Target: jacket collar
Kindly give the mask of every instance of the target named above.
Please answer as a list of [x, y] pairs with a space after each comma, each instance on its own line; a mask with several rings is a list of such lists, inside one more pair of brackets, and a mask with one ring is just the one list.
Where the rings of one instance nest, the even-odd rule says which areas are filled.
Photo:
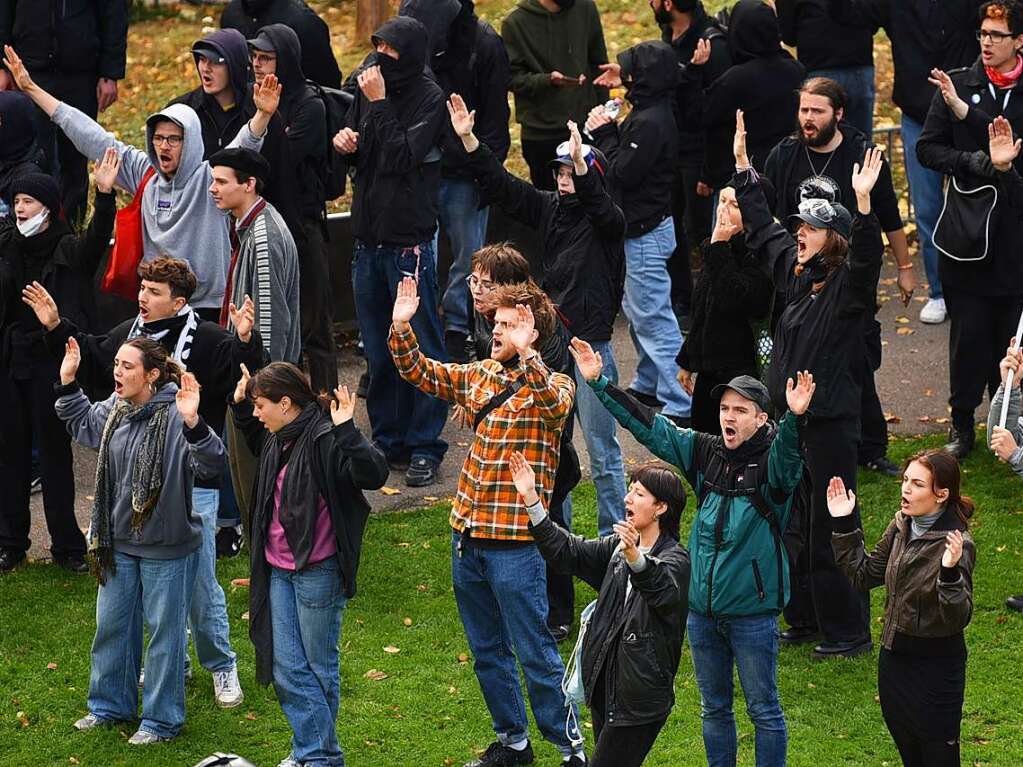
[[[945, 533], [956, 530], [966, 532], [966, 527], [958, 517], [953, 512], [946, 510], [935, 522], [928, 532], [921, 536], [925, 538], [934, 534], [940, 533], [943, 539]], [[896, 524], [901, 534], [907, 535], [910, 529], [911, 523], [911, 518], [900, 510], [896, 515]]]

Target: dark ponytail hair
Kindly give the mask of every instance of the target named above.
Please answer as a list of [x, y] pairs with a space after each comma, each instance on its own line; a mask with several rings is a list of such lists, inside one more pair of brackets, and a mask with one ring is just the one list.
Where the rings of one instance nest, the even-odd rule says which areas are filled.
[[676, 541], [679, 540], [681, 516], [686, 504], [686, 493], [681, 480], [677, 474], [663, 465], [654, 463], [638, 467], [630, 474], [630, 482], [639, 482], [659, 502], [666, 503], [667, 509], [659, 518], [660, 530]]
[[252, 400], [261, 396], [276, 403], [286, 396], [302, 410], [311, 402], [317, 399], [311, 387], [309, 379], [301, 369], [292, 363], [280, 362], [272, 362], [252, 375], [247, 384], [245, 394], [248, 399]]
[[147, 373], [155, 369], [159, 370], [160, 375], [153, 385], [155, 391], [167, 384], [172, 382], [180, 386], [181, 379], [184, 369], [171, 357], [166, 349], [159, 342], [144, 336], [138, 336], [121, 344], [138, 350], [141, 356], [143, 369]]
[[961, 494], [961, 472], [959, 463], [955, 456], [943, 449], [930, 449], [916, 453], [907, 460], [905, 467], [917, 461], [928, 468], [932, 477], [931, 484], [932, 492], [936, 493], [940, 490], [947, 490], [949, 494], [944, 504], [945, 509], [954, 513], [966, 528], [975, 510], [975, 505], [972, 499]]

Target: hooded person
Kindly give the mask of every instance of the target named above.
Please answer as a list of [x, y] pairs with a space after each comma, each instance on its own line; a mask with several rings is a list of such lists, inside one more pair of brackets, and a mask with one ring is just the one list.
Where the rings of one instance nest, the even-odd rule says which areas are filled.
[[[510, 144], [507, 91], [510, 74], [508, 58], [503, 42], [491, 26], [477, 18], [472, 0], [403, 0], [398, 14], [420, 20], [427, 28], [431, 50], [429, 66], [446, 96], [457, 92], [476, 114], [476, 125], [480, 138], [503, 163]], [[444, 126], [439, 201], [440, 228], [450, 242], [453, 254], [443, 298], [445, 341], [452, 362], [469, 362], [466, 343], [473, 324], [467, 280], [470, 274], [473, 254], [484, 245], [489, 213], [470, 170], [465, 165], [460, 142], [451, 129]]]
[[805, 68], [782, 48], [780, 27], [774, 10], [761, 0], [740, 0], [733, 9], [729, 20], [728, 39], [733, 65], [710, 85], [705, 94], [703, 109], [703, 123], [707, 138], [704, 182], [716, 191], [727, 184], [732, 175], [732, 141], [735, 129], [735, 111], [741, 107], [746, 117], [748, 151], [755, 168], [763, 171], [770, 149], [793, 131], [798, 102], [798, 89], [805, 75]]
[[633, 109], [619, 127], [600, 105], [592, 109], [585, 127], [608, 158], [608, 180], [627, 218], [625, 246], [626, 273], [623, 305], [639, 357], [636, 376], [629, 390], [648, 401], [663, 402], [665, 415], [680, 422], [690, 417], [691, 399], [678, 380], [675, 359], [683, 342], [677, 319], [671, 305], [667, 264], [676, 247], [674, 222], [671, 216], [671, 195], [678, 144], [673, 101], [678, 74], [677, 56], [669, 45], [660, 41], [645, 41], [618, 54], [621, 79]]
[[301, 68], [307, 77], [322, 86], [332, 88], [341, 88], [341, 73], [331, 46], [330, 31], [326, 23], [303, 0], [229, 0], [221, 15], [220, 24], [221, 28], [238, 30], [246, 39], [254, 38], [260, 28], [274, 24], [283, 24], [294, 30], [302, 41]]
[[35, 108], [30, 99], [23, 94], [12, 91], [0, 91], [0, 217], [6, 216], [13, 206], [13, 196], [8, 189], [13, 178], [24, 173], [45, 170], [46, 165], [45, 156], [37, 141], [35, 125], [33, 119]]
[[394, 466], [409, 463], [405, 481], [414, 487], [432, 484], [448, 445], [439, 437], [446, 420], [447, 404], [421, 392], [399, 378], [387, 348], [390, 308], [403, 275], [419, 277], [422, 302], [412, 324], [425, 355], [446, 360], [440, 320], [437, 312], [435, 239], [440, 179], [440, 144], [444, 123], [444, 93], [425, 69], [429, 42], [426, 28], [414, 18], [398, 17], [385, 22], [371, 37], [375, 49], [347, 81], [356, 96], [346, 116], [345, 126], [333, 139], [334, 146], [351, 170], [353, 182], [352, 225], [355, 238], [352, 275], [357, 316], [370, 374], [366, 403], [374, 439]]
[[[205, 319], [217, 319], [223, 298], [231, 250], [225, 218], [212, 201], [208, 192], [211, 181], [210, 165], [203, 159], [204, 149], [201, 123], [194, 109], [183, 104], [174, 104], [146, 119], [146, 151], [124, 143], [82, 112], [56, 99], [34, 82], [16, 53], [9, 49], [4, 62], [20, 87], [66, 135], [81, 154], [98, 160], [109, 147], [114, 147], [121, 159], [115, 186], [134, 196], [142, 186], [141, 211], [144, 261], [167, 255], [187, 259], [199, 283], [191, 304]], [[256, 114], [239, 131], [232, 144], [259, 151], [270, 120], [278, 105], [281, 90], [273, 77], [255, 87]]]

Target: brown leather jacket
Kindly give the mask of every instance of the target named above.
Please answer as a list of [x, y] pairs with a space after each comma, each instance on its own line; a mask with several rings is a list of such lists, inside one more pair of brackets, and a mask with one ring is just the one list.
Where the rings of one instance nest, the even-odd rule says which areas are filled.
[[[881, 644], [891, 651], [896, 634], [927, 639], [959, 635], [970, 621], [973, 609], [972, 576], [976, 553], [974, 542], [957, 516], [950, 512], [943, 513], [928, 532], [910, 542], [910, 518], [899, 511], [869, 555], [864, 548], [863, 530], [855, 527], [852, 516], [834, 519], [832, 545], [837, 563], [856, 588], [866, 591], [883, 584], [887, 589]], [[943, 568], [941, 564], [947, 532], [960, 529], [964, 535], [963, 555], [955, 568]]]

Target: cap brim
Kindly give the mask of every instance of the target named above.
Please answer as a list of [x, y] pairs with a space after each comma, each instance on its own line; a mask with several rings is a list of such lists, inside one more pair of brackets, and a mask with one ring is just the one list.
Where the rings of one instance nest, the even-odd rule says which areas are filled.
[[805, 223], [816, 228], [826, 229], [833, 228], [830, 223], [819, 219], [807, 213], [801, 212], [789, 215], [789, 228], [791, 229], [797, 221]]
[[261, 36], [254, 39], [247, 40], [248, 47], [264, 52], [274, 52], [275, 49], [271, 41], [265, 37]]
[[561, 166], [574, 167], [574, 161], [569, 157], [558, 157], [549, 161], [548, 165], [550, 168], [555, 169]]

